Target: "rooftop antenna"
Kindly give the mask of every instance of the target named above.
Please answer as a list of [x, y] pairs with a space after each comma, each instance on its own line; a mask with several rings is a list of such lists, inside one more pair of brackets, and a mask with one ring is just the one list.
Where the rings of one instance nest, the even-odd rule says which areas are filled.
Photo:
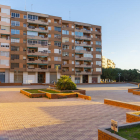
[[25, 12], [26, 10], [26, 0], [25, 1]]
[[32, 12], [32, 8], [33, 4], [31, 4], [31, 10]]
[[70, 15], [71, 11], [69, 11], [69, 20], [71, 20], [71, 16]]

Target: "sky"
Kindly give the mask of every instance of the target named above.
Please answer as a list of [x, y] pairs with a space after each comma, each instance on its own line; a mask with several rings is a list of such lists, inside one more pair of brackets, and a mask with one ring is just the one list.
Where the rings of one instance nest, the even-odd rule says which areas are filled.
[[114, 61], [117, 68], [126, 69], [140, 69], [139, 61], [140, 57], [140, 4], [140, 0], [85, 0], [30, 0], [0, 0], [0, 4], [5, 5], [11, 6], [12, 9], [25, 10], [25, 2], [26, 4], [26, 10], [31, 12], [31, 5], [32, 3], [32, 12], [34, 12], [52, 15], [62, 17], [63, 20], [68, 20], [87, 23], [102, 26], [102, 52], [105, 57]]

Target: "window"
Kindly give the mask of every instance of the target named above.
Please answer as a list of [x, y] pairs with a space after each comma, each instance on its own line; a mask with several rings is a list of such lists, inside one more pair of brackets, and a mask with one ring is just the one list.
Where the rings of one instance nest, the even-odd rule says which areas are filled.
[[91, 51], [93, 51], [93, 48], [91, 48]]
[[55, 64], [55, 70], [57, 66], [60, 71], [61, 69], [61, 64]]
[[[9, 66], [9, 60], [7, 60], [1, 59], [0, 62], [1, 65], [4, 65]], [[1, 75], [0, 77], [1, 79]]]
[[51, 41], [50, 42], [49, 40], [48, 45], [51, 45]]
[[51, 27], [48, 27], [48, 30], [51, 30]]
[[51, 21], [52, 20], [48, 19], [48, 22], [51, 23]]
[[11, 21], [11, 26], [14, 26], [12, 27], [16, 26], [20, 26], [20, 22], [18, 21]]
[[1, 13], [7, 13], [5, 14], [10, 15], [10, 9], [1, 8]]
[[94, 31], [92, 30], [94, 29], [90, 28], [91, 31]]
[[1, 43], [1, 47], [5, 47], [5, 48], [9, 49], [9, 43]]
[[72, 35], [75, 35], [74, 31], [73, 33], [72, 31]]
[[83, 36], [83, 32], [75, 32], [75, 35], [80, 37]]
[[69, 38], [65, 37], [63, 37], [62, 40], [63, 43], [68, 42], [69, 42]]
[[84, 50], [83, 46], [77, 46], [76, 45], [75, 50], [81, 51], [79, 50]]
[[26, 48], [23, 48], [23, 51], [26, 51]]
[[91, 65], [93, 65], [93, 62], [91, 62]]
[[74, 64], [74, 61], [72, 61], [72, 64]]
[[38, 36], [38, 32], [28, 31], [27, 30], [27, 35], [31, 36], [35, 37], [33, 36]]
[[28, 44], [32, 44], [33, 45], [38, 43], [38, 41], [36, 40], [28, 40]]
[[61, 39], [61, 34], [55, 34], [54, 37], [55, 38]]
[[19, 55], [11, 54], [11, 60], [18, 59], [19, 59]]
[[96, 61], [96, 65], [102, 66], [101, 65], [101, 61]]
[[76, 49], [75, 48], [75, 46], [72, 46], [72, 50]]
[[24, 15], [24, 19], [27, 19], [27, 15]]
[[54, 27], [54, 30], [60, 32], [61, 32], [61, 27]]
[[19, 43], [20, 41], [20, 39], [18, 38], [11, 38], [11, 42], [14, 43]]
[[100, 54], [96, 54], [96, 58], [100, 58], [101, 60], [101, 55]]
[[75, 83], [80, 83], [80, 77], [75, 77]]
[[26, 68], [26, 66], [27, 65], [23, 64], [23, 68]]
[[54, 53], [58, 53], [59, 55], [59, 49], [54, 49]]
[[96, 48], [96, 51], [101, 52], [101, 48]]
[[24, 39], [23, 42], [24, 43], [28, 42]]
[[26, 56], [23, 56], [23, 60], [26, 60]]
[[61, 57], [54, 57], [54, 61], [61, 61]]
[[11, 33], [12, 35], [16, 34], [20, 34], [20, 30], [11, 29]]
[[51, 38], [51, 34], [48, 34], [48, 38]]
[[100, 41], [96, 41], [96, 45], [100, 45], [101, 47], [101, 42]]
[[20, 14], [18, 13], [12, 13], [11, 16], [13, 18], [17, 17], [15, 18], [20, 18]]
[[23, 35], [27, 35], [25, 30], [23, 33]]
[[69, 31], [65, 30], [62, 30], [62, 34], [64, 34], [69, 35]]
[[93, 38], [93, 35], [91, 35], [91, 38]]
[[9, 57], [9, 52], [5, 51], [0, 51], [0, 56], [4, 56]]
[[91, 43], [92, 44], [93, 44], [92, 40]]
[[72, 40], [72, 43], [74, 43], [74, 40]]
[[101, 68], [96, 68], [96, 72], [101, 72]]
[[93, 58], [93, 55], [91, 54], [85, 54], [84, 52], [84, 57], [88, 57]]
[[11, 69], [18, 68], [19, 68], [19, 63], [11, 63]]
[[19, 47], [15, 46], [11, 46], [11, 51], [19, 51]]
[[69, 45], [63, 45], [63, 50], [69, 49]]
[[30, 20], [34, 20], [32, 21], [37, 20], [38, 20], [38, 16], [34, 15], [28, 15], [28, 19]]
[[74, 57], [74, 54], [72, 54], [72, 57]]
[[74, 68], [72, 68], [72, 71], [74, 71]]
[[56, 46], [61, 47], [61, 42], [59, 42], [55, 41], [54, 44]]
[[28, 26], [24, 23], [23, 26], [24, 27]]
[[74, 28], [73, 24], [72, 27], [73, 28]]
[[1, 17], [1, 21], [8, 23], [10, 23], [10, 18]]
[[64, 52], [63, 51], [62, 56], [69, 56], [69, 53], [68, 52]]

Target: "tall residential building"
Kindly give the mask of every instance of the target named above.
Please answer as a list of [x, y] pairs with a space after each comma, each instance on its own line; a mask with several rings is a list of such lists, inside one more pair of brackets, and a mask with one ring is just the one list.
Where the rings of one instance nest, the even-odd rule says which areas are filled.
[[105, 68], [115, 68], [115, 64], [112, 60], [108, 59], [104, 56], [102, 56], [102, 67]]
[[[101, 33], [101, 26], [72, 21], [68, 21], [64, 20], [60, 17], [37, 13], [32, 12], [15, 10], [8, 6], [0, 5], [0, 81], [7, 83], [22, 83], [26, 84], [31, 83], [50, 83], [56, 81], [60, 78], [61, 75], [69, 75], [74, 83], [93, 83], [100, 82], [100, 76], [102, 73], [102, 56]], [[57, 66], [59, 69], [55, 70]]]

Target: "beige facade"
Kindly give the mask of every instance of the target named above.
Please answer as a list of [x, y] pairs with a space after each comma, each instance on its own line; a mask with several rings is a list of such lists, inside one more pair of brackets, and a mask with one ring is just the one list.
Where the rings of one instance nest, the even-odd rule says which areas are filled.
[[105, 68], [115, 68], [115, 64], [112, 60], [108, 59], [104, 56], [102, 56], [102, 67]]

